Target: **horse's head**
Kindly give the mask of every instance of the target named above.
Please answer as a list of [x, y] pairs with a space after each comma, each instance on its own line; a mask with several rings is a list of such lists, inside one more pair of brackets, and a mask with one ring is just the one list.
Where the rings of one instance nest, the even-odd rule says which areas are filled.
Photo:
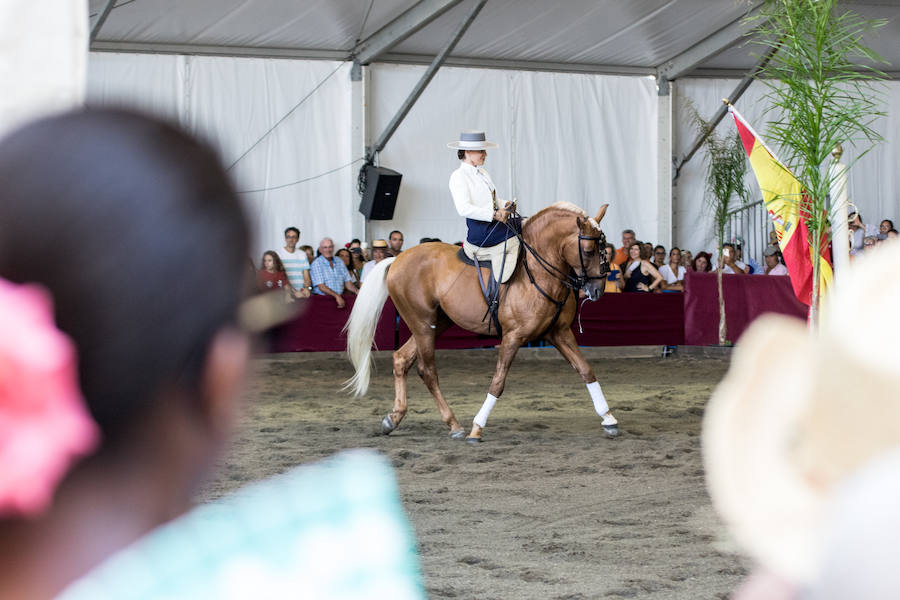
[[607, 210], [609, 204], [604, 204], [599, 210], [596, 216], [592, 218], [577, 217], [578, 233], [578, 244], [577, 257], [572, 256], [569, 262], [575, 271], [578, 287], [583, 290], [589, 299], [593, 301], [598, 299], [604, 292], [606, 278], [610, 271], [610, 266], [606, 254], [606, 238], [599, 224]]

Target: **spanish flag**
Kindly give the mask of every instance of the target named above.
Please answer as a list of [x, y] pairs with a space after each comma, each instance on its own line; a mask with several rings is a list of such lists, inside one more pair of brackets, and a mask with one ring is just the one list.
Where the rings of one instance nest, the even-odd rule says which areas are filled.
[[800, 183], [787, 168], [775, 158], [752, 128], [730, 103], [728, 109], [733, 114], [739, 134], [762, 192], [767, 211], [773, 221], [779, 244], [795, 294], [799, 300], [807, 305], [811, 303], [814, 257], [820, 261], [819, 293], [822, 298], [831, 284], [833, 277], [832, 267], [827, 257], [827, 239], [822, 239], [823, 243], [818, 253], [814, 251], [806, 219], [809, 208], [808, 197]]

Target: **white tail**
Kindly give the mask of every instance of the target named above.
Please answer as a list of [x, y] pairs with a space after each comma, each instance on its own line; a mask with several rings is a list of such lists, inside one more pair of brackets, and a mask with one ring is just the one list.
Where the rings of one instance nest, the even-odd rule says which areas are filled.
[[348, 356], [355, 369], [355, 375], [345, 382], [344, 389], [352, 389], [353, 395], [358, 397], [364, 395], [368, 388], [373, 362], [371, 354], [376, 326], [389, 293], [385, 281], [388, 268], [395, 259], [391, 257], [383, 260], [374, 267], [361, 287], [348, 320], [343, 329], [347, 334], [347, 350]]

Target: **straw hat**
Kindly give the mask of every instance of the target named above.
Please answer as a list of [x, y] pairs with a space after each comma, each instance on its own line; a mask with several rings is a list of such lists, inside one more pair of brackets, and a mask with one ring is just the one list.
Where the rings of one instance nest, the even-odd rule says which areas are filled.
[[372, 247], [373, 249], [377, 249], [379, 248], [384, 249], [388, 248], [388, 246], [387, 242], [383, 239], [375, 239], [372, 243]]
[[823, 532], [832, 498], [838, 486], [872, 459], [900, 445], [900, 365], [893, 344], [900, 336], [900, 278], [884, 276], [895, 271], [900, 258], [900, 243], [884, 244], [856, 260], [851, 270], [839, 278], [823, 310], [818, 334], [812, 335], [804, 322], [781, 316], [765, 316], [757, 320], [742, 337], [733, 354], [731, 368], [709, 402], [703, 422], [703, 455], [709, 489], [713, 502], [738, 543], [763, 566], [795, 583], [806, 584], [818, 577], [823, 551]]
[[495, 148], [499, 146], [492, 142], [486, 141], [486, 136], [484, 130], [465, 130], [461, 133], [458, 141], [448, 143], [447, 146], [452, 149], [473, 150], [483, 150], [489, 148]]

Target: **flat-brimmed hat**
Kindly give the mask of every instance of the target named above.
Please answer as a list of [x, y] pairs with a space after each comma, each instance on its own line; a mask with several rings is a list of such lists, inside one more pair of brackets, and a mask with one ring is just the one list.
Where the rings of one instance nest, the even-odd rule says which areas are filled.
[[842, 516], [830, 514], [836, 490], [866, 464], [900, 445], [900, 366], [893, 347], [900, 336], [900, 278], [883, 276], [900, 262], [900, 244], [885, 243], [856, 260], [825, 299], [817, 333], [812, 334], [803, 321], [782, 316], [763, 316], [754, 323], [736, 345], [728, 374], [713, 394], [704, 417], [702, 442], [708, 487], [714, 504], [737, 542], [764, 568], [802, 586], [820, 575], [825, 525]]
[[377, 249], [379, 248], [384, 249], [388, 248], [388, 246], [387, 242], [383, 239], [375, 239], [372, 243], [372, 247], [373, 249]]
[[486, 141], [486, 136], [484, 131], [480, 130], [465, 130], [461, 133], [458, 141], [448, 143], [447, 146], [452, 149], [473, 150], [481, 150], [489, 148], [495, 148], [499, 146], [492, 142]]

